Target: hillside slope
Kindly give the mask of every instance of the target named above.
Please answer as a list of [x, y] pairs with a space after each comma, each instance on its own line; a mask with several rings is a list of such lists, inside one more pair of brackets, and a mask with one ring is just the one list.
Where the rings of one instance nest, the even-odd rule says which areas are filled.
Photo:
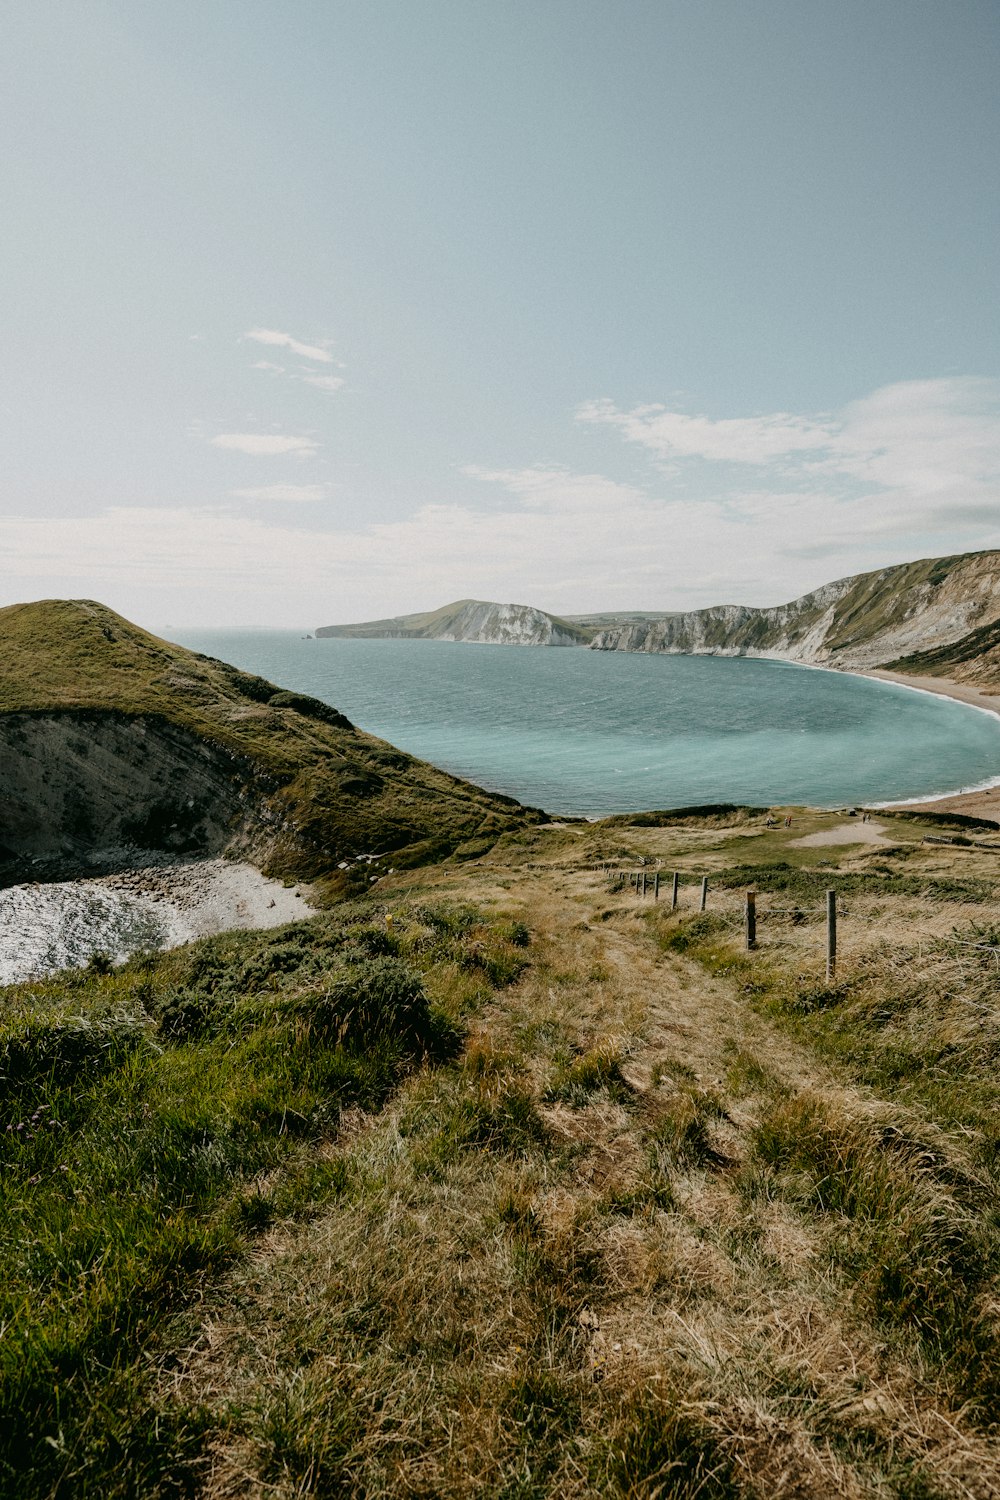
[[[942, 828], [912, 815], [885, 821], [889, 845], [802, 843], [843, 823], [842, 814], [800, 814], [787, 830], [757, 814], [716, 809], [709, 817], [524, 830], [483, 858], [395, 875], [371, 897], [273, 933], [230, 933], [104, 972], [80, 970], [5, 991], [0, 1009], [0, 1319], [0, 1492], [6, 1500], [327, 1500], [430, 1500], [995, 1500], [1000, 1493], [1000, 1248], [995, 924], [1000, 886], [995, 850], [924, 842]], [[825, 891], [836, 891], [842, 916], [836, 984], [825, 978]], [[633, 889], [628, 874], [658, 867], [679, 872], [678, 903]], [[757, 947], [744, 948], [746, 888], [757, 890]]]
[[531, 645], [588, 646], [592, 649], [654, 653], [772, 657], [850, 670], [886, 667], [915, 674], [944, 675], [982, 687], [1000, 684], [1000, 552], [990, 551], [916, 561], [835, 580], [789, 603], [765, 608], [730, 603], [687, 612], [607, 612], [557, 617], [531, 606], [465, 600], [425, 613], [317, 629], [317, 636], [446, 640]]
[[93, 601], [45, 601], [0, 609], [0, 879], [133, 864], [140, 852], [199, 856], [233, 852], [276, 874], [311, 879], [357, 853], [392, 852], [397, 866], [442, 856], [472, 839], [483, 848], [502, 831], [542, 816], [504, 797], [463, 782], [359, 730], [333, 708], [157, 638]]
[[531, 606], [478, 600], [461, 600], [433, 611], [352, 624], [320, 627], [314, 633], [319, 637], [419, 639], [515, 645], [580, 646], [590, 642], [592, 631]]
[[985, 656], [996, 644], [991, 628], [1000, 620], [1000, 552], [984, 552], [908, 563], [838, 580], [787, 604], [769, 608], [727, 605], [672, 615], [656, 621], [612, 626], [595, 634], [593, 649], [694, 654], [768, 656], [848, 669], [894, 666], [903, 671], [953, 675], [983, 683], [1000, 682], [1000, 652]]

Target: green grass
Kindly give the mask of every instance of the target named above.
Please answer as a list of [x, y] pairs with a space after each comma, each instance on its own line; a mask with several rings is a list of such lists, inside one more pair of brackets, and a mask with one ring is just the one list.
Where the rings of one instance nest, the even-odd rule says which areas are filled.
[[782, 859], [771, 863], [740, 864], [718, 871], [712, 876], [713, 884], [724, 889], [755, 888], [758, 892], [786, 894], [817, 906], [822, 900], [827, 889], [835, 889], [840, 896], [882, 894], [886, 895], [925, 897], [936, 900], [960, 902], [981, 901], [993, 895], [997, 888], [997, 881], [980, 878], [959, 878], [935, 875], [899, 874], [890, 868], [878, 865], [861, 871], [812, 870]]
[[[166, 723], [209, 748], [223, 775], [246, 794], [255, 813], [249, 838], [266, 851], [269, 870], [296, 878], [313, 878], [324, 872], [339, 895], [347, 878], [335, 868], [346, 854], [389, 852], [396, 867], [433, 861], [472, 841], [486, 849], [505, 831], [538, 819], [541, 815], [451, 776], [355, 728], [333, 707], [152, 636], [96, 602], [55, 600], [0, 609], [0, 647], [5, 665], [0, 690], [0, 735], [17, 736], [25, 716], [72, 715], [85, 737], [96, 716], [143, 720], [148, 727]], [[184, 819], [172, 813], [164, 825]]]
[[[1000, 1223], [992, 1207], [1000, 1174], [1000, 1089], [995, 1064], [1000, 1052], [1000, 1024], [995, 1018], [996, 960], [1000, 927], [976, 923], [911, 948], [875, 943], [830, 985], [800, 973], [784, 953], [746, 955], [723, 917], [706, 913], [668, 927], [660, 939], [669, 951], [681, 952], [732, 982], [747, 1000], [884, 1102], [872, 1118], [850, 1115], [834, 1101], [774, 1088], [765, 1071], [734, 1059], [740, 1085], [764, 1096], [751, 1157], [741, 1179], [747, 1194], [783, 1198], [826, 1221], [833, 1263], [860, 1314], [920, 1343], [925, 1355], [988, 1422], [1000, 1417], [1000, 1327], [993, 1311], [993, 1294], [1000, 1272]], [[964, 893], [968, 882], [918, 882], [920, 893], [953, 900], [952, 884]], [[780, 871], [778, 888], [802, 891], [803, 871]]]
[[614, 1103], [629, 1103], [633, 1092], [622, 1073], [622, 1055], [617, 1049], [606, 1045], [592, 1049], [582, 1055], [566, 1061], [557, 1071], [544, 1097], [551, 1102], [562, 1102], [578, 1108], [585, 1105], [598, 1093], [603, 1093]]
[[[335, 1137], [344, 1108], [379, 1109], [406, 1073], [454, 1055], [470, 996], [493, 993], [489, 972], [518, 972], [525, 959], [520, 930], [467, 909], [400, 911], [391, 935], [361, 906], [271, 933], [228, 935], [106, 973], [79, 971], [4, 992], [0, 1044], [0, 1405], [0, 1492], [14, 1500], [38, 1497], [184, 1493], [197, 1471], [203, 1425], [196, 1410], [160, 1417], [150, 1404], [148, 1351], [211, 1281], [246, 1252], [256, 1234], [273, 1222], [306, 1215], [353, 1191], [353, 1176], [340, 1159], [316, 1156], [316, 1145]], [[455, 1134], [461, 1146], [541, 1140], [537, 1117], [512, 1095], [456, 1110]]]

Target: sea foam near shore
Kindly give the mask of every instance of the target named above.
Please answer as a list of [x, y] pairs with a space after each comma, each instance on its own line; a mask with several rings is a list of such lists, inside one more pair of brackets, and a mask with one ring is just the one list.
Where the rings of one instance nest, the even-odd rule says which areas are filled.
[[314, 910], [301, 892], [266, 877], [250, 865], [218, 859], [134, 870], [99, 878], [47, 884], [25, 884], [0, 890], [0, 984], [11, 984], [42, 977], [63, 968], [85, 964], [98, 952], [119, 963], [137, 951], [173, 947], [195, 938], [230, 929], [271, 927], [310, 916]]

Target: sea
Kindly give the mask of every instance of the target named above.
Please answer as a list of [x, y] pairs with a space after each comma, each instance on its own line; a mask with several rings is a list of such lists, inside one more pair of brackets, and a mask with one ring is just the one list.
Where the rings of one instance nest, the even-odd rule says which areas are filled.
[[266, 630], [165, 631], [177, 643], [332, 704], [360, 727], [454, 774], [554, 813], [590, 816], [720, 802], [828, 807], [921, 799], [1000, 783], [1000, 717], [935, 695], [860, 676], [769, 660], [602, 652], [576, 648], [539, 648], [426, 641], [314, 639], [301, 632]]

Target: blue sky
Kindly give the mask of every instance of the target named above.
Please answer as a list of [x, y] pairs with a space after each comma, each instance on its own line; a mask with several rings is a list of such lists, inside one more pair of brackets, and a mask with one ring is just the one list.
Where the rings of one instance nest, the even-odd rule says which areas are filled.
[[0, 70], [4, 362], [0, 368], [0, 603], [51, 595], [95, 596], [146, 624], [310, 625], [433, 606], [464, 595], [535, 603], [553, 611], [780, 602], [833, 577], [923, 555], [1000, 545], [1000, 315], [998, 301], [1000, 11], [992, 0], [787, 0], [495, 0], [209, 0], [44, 0], [8, 12]]

